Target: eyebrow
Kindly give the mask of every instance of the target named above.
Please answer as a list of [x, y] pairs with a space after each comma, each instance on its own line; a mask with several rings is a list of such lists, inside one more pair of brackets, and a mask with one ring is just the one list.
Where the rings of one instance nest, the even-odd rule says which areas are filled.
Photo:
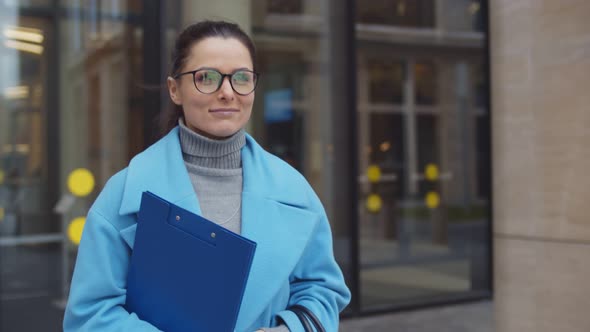
[[[222, 71], [217, 68], [211, 67], [200, 67], [194, 70], [196, 71], [208, 69], [206, 70], [215, 70], [221, 73], [223, 73]], [[234, 73], [241, 70], [253, 71], [252, 69], [245, 67], [242, 67], [235, 69], [229, 73]]]

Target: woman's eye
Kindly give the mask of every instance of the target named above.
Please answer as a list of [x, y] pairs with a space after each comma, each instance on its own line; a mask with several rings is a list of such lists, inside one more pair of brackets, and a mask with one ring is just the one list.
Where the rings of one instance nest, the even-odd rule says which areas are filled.
[[233, 79], [235, 83], [246, 83], [250, 82], [251, 78], [251, 74], [250, 76], [249, 73], [236, 73], [233, 75]]
[[198, 83], [207, 84], [212, 84], [216, 82], [216, 76], [214, 73], [210, 73], [204, 72], [202, 73], [197, 73], [196, 75], [196, 79]]

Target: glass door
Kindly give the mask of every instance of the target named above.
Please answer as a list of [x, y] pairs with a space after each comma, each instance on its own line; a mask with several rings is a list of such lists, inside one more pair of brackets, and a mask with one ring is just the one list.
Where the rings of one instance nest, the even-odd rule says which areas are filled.
[[489, 276], [487, 265], [488, 199], [479, 188], [481, 184], [477, 159], [482, 146], [475, 137], [481, 128], [478, 112], [476, 72], [479, 67], [466, 59], [456, 58], [451, 60], [413, 56], [394, 58], [384, 57], [367, 50], [359, 53], [359, 97], [358, 112], [359, 164], [360, 264], [361, 307], [366, 310], [448, 300], [486, 289]]

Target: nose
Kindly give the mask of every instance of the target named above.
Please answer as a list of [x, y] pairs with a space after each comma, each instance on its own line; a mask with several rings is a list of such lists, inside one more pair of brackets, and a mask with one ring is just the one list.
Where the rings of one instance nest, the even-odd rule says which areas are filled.
[[220, 92], [219, 96], [228, 99], [232, 99], [234, 96], [234, 92], [230, 82], [231, 77], [224, 77], [220, 88], [219, 91]]

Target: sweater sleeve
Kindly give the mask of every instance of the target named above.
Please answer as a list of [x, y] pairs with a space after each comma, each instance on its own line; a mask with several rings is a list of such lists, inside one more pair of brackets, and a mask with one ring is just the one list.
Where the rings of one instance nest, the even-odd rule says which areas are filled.
[[91, 209], [87, 217], [72, 279], [70, 293], [65, 313], [63, 324], [64, 331], [137, 331], [154, 332], [159, 330], [147, 322], [140, 320], [136, 314], [127, 312], [124, 307], [126, 299], [126, 282], [130, 253], [130, 248], [120, 235], [119, 231], [101, 214]]

